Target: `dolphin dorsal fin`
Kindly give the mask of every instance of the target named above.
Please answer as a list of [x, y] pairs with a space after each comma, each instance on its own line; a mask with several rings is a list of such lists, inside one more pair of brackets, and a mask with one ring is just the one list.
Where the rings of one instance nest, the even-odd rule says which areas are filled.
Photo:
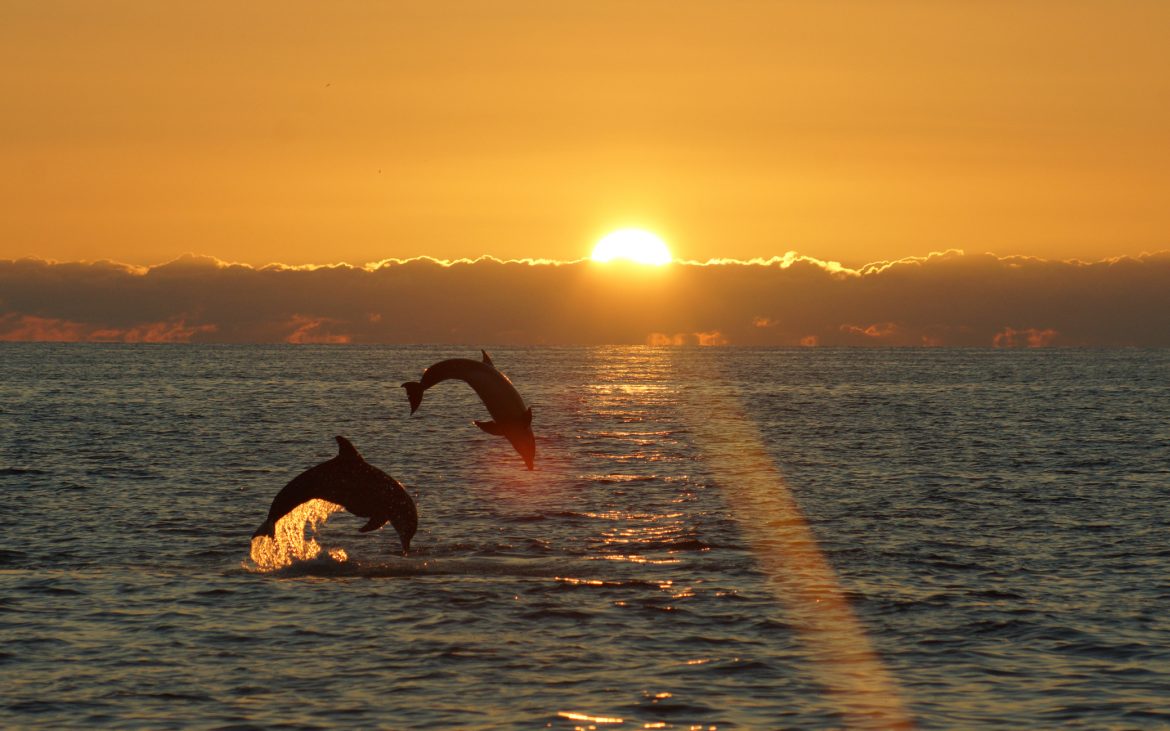
[[490, 357], [485, 350], [481, 349], [482, 357], [482, 362], [487, 365], [495, 367]]
[[356, 459], [361, 460], [362, 458], [360, 454], [348, 439], [340, 435], [335, 437], [338, 443], [339, 449], [339, 457], [351, 459]]
[[532, 409], [530, 406], [525, 413], [525, 420], [526, 424], [530, 426], [532, 421]]

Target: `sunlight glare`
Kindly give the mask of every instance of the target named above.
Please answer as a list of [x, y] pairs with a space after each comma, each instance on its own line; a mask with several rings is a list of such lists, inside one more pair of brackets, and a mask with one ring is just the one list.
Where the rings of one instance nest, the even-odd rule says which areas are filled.
[[672, 257], [666, 243], [658, 236], [642, 229], [621, 229], [608, 234], [597, 243], [592, 252], [591, 259], [596, 262], [603, 263], [618, 259], [622, 259], [641, 264], [658, 266], [672, 262]]

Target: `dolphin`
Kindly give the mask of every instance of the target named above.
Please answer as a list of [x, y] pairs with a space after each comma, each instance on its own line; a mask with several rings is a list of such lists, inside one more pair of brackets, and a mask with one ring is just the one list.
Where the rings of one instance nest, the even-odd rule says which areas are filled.
[[439, 361], [425, 370], [420, 381], [403, 383], [402, 387], [407, 391], [412, 415], [419, 408], [425, 391], [443, 381], [451, 379], [463, 380], [474, 389], [492, 417], [492, 421], [474, 421], [476, 425], [486, 433], [507, 438], [522, 458], [529, 470], [533, 470], [536, 447], [534, 435], [531, 428], [532, 412], [508, 378], [495, 368], [489, 355], [481, 349], [482, 361], [458, 358]]
[[400, 482], [368, 463], [345, 437], [335, 436], [340, 451], [337, 456], [305, 471], [290, 481], [274, 498], [266, 520], [253, 534], [252, 539], [262, 535], [274, 538], [276, 522], [300, 505], [315, 498], [339, 504], [352, 514], [370, 519], [358, 532], [368, 532], [378, 529], [388, 521], [392, 523], [400, 539], [403, 555], [407, 554], [411, 540], [417, 529], [417, 513], [415, 504]]

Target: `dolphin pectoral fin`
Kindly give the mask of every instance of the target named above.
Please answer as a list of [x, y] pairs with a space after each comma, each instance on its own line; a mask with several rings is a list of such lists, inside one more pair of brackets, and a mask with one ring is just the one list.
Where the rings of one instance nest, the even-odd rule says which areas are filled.
[[498, 424], [493, 421], [477, 421], [474, 421], [475, 425], [485, 432], [492, 435], [499, 436], [503, 436], [503, 432]]
[[530, 406], [525, 413], [525, 421], [526, 425], [530, 426], [532, 421], [532, 409]]
[[482, 362], [487, 365], [495, 367], [490, 357], [486, 352], [486, 350], [481, 349], [482, 358]]
[[358, 531], [363, 533], [372, 531], [377, 529], [384, 525], [389, 519], [385, 516], [374, 516], [363, 526]]

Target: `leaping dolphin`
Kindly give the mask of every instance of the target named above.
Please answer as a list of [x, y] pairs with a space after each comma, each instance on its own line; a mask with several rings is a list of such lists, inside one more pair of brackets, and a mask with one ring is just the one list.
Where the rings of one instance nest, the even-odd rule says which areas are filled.
[[417, 513], [415, 504], [403, 486], [391, 476], [366, 462], [346, 437], [335, 436], [340, 451], [337, 456], [305, 471], [289, 482], [274, 498], [266, 520], [253, 534], [253, 538], [263, 535], [274, 538], [276, 522], [301, 504], [313, 499], [319, 499], [339, 504], [352, 514], [370, 519], [358, 532], [370, 532], [390, 521], [398, 534], [404, 555], [408, 552], [411, 540], [417, 529]]
[[488, 354], [482, 350], [482, 362], [461, 358], [443, 360], [427, 368], [418, 382], [409, 382], [402, 384], [408, 395], [412, 415], [419, 408], [425, 391], [443, 381], [451, 379], [462, 380], [469, 384], [479, 396], [492, 417], [494, 421], [474, 421], [476, 425], [487, 433], [507, 438], [522, 458], [529, 470], [533, 470], [536, 447], [534, 435], [531, 428], [532, 412], [508, 378], [495, 368]]

